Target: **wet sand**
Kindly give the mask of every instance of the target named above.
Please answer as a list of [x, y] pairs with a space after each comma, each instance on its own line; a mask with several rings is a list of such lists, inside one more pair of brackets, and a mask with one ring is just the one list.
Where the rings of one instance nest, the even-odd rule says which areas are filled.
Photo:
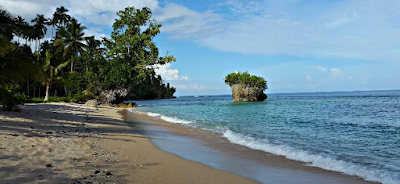
[[[172, 183], [176, 184], [185, 183], [255, 183], [254, 181], [192, 161], [184, 159], [176, 155], [158, 149], [151, 141], [139, 126], [140, 122], [128, 125], [123, 119], [120, 109], [105, 107], [94, 108], [76, 104], [58, 103], [51, 103], [47, 104], [21, 106], [22, 112], [8, 112], [0, 111], [0, 183]], [[151, 133], [157, 133], [157, 129]]]
[[337, 172], [329, 171], [320, 168], [308, 166], [304, 163], [287, 159], [284, 157], [271, 154], [261, 151], [254, 150], [240, 145], [230, 143], [228, 140], [217, 133], [183, 125], [169, 123], [159, 119], [142, 114], [131, 112], [127, 112], [123, 114], [126, 121], [134, 122], [135, 125], [139, 126], [145, 130], [145, 134], [149, 136], [155, 145], [161, 149], [175, 154], [187, 159], [202, 163], [214, 168], [222, 170], [252, 179], [262, 183], [302, 183], [306, 184], [329, 183], [342, 183], [359, 184], [370, 183], [358, 177], [345, 175]]

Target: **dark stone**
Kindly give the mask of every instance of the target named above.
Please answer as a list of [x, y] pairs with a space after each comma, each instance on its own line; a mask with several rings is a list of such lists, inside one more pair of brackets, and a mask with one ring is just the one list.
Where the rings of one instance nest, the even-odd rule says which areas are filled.
[[267, 95], [262, 92], [263, 93], [260, 93], [257, 97], [257, 101], [263, 101], [267, 99]]

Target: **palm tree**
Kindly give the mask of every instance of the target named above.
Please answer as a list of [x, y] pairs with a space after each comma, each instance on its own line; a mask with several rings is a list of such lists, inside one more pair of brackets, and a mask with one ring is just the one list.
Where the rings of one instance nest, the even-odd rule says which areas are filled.
[[21, 17], [15, 17], [10, 13], [6, 10], [1, 7], [0, 8], [0, 39], [7, 42], [7, 41], [11, 41], [13, 38], [13, 36], [19, 36], [23, 35], [23, 31], [27, 29], [28, 26]]
[[99, 40], [97, 40], [93, 37], [95, 36], [89, 36], [91, 37], [86, 37], [86, 42], [87, 48], [90, 52], [95, 53], [102, 50], [100, 47], [101, 45], [101, 41]]
[[[66, 28], [62, 26], [58, 28], [57, 34], [59, 35], [59, 36], [55, 42], [54, 46], [58, 47], [59, 51], [62, 51], [64, 56], [71, 56], [71, 58], [72, 58], [78, 54], [80, 54], [85, 50], [86, 46], [83, 42], [85, 41], [84, 32], [83, 32], [86, 28], [86, 27], [77, 22], [76, 18], [72, 18], [71, 22], [67, 24]], [[71, 59], [71, 67], [71, 71], [73, 71], [73, 59]]]
[[[90, 55], [90, 59], [92, 59], [94, 54], [99, 53], [105, 49], [101, 48], [100, 49], [101, 44], [102, 44], [100, 40], [96, 40], [94, 36], [90, 36], [92, 37], [86, 37], [86, 48]], [[84, 60], [86, 61], [86, 72], [88, 72], [88, 60]]]
[[19, 39], [24, 36], [24, 32], [28, 26], [28, 25], [22, 17], [18, 16], [17, 17], [15, 21], [15, 22], [20, 28], [21, 29], [16, 29], [15, 31], [15, 35], [16, 35], [18, 40], [17, 41], [18, 45], [19, 43]]
[[52, 29], [51, 36], [55, 39], [55, 35], [54, 33], [54, 38], [53, 35], [54, 29], [57, 24], [57, 16], [56, 12], [52, 14], [54, 15], [53, 16], [51, 19], [50, 17], [47, 23], [48, 26], [52, 26]]
[[46, 95], [44, 101], [45, 102], [47, 102], [48, 101], [50, 88], [52, 84], [53, 83], [57, 81], [61, 81], [62, 79], [63, 78], [59, 75], [59, 71], [63, 68], [68, 65], [69, 61], [63, 62], [60, 64], [56, 65], [55, 62], [57, 62], [57, 58], [48, 51], [47, 50], [45, 54], [46, 56], [45, 61], [45, 65], [43, 66], [43, 70], [45, 74], [44, 83], [45, 81], [46, 87]]
[[[33, 27], [34, 27], [36, 39], [39, 41], [38, 46], [40, 45], [40, 39], [44, 38], [45, 35], [47, 31], [47, 27], [46, 27], [48, 19], [44, 18], [44, 15], [37, 14], [36, 18], [31, 21], [33, 23], [34, 23]], [[39, 49], [38, 48], [37, 49], [35, 45], [35, 50]]]
[[25, 30], [23, 36], [23, 37], [26, 41], [26, 45], [29, 40], [30, 43], [30, 48], [32, 44], [31, 42], [36, 38], [36, 32], [33, 26], [29, 26], [28, 29]]
[[65, 26], [71, 19], [71, 16], [67, 14], [68, 10], [68, 9], [64, 8], [66, 7], [61, 6], [60, 7], [56, 9], [56, 11], [53, 15], [53, 19], [56, 25], [61, 26], [61, 25]]

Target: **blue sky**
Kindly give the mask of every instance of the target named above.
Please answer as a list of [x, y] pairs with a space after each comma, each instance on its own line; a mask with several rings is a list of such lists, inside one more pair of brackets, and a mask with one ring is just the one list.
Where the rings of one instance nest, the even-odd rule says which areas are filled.
[[163, 23], [162, 32], [155, 40], [162, 54], [169, 52], [177, 58], [177, 62], [160, 68], [158, 72], [167, 81], [177, 88], [177, 95], [222, 94], [230, 94], [230, 89], [223, 81], [225, 75], [234, 71], [246, 71], [266, 78], [269, 86], [267, 93], [369, 90], [400, 89], [400, 0], [394, 0], [276, 0], [262, 0], [256, 1], [246, 0], [172, 0], [168, 1], [158, 0], [3, 0], [0, 4], [7, 9], [30, 20], [38, 13], [42, 13], [49, 17], [57, 6], [63, 5], [70, 9], [70, 13], [88, 27], [87, 35], [109, 36], [116, 11], [130, 5], [139, 8], [146, 6], [153, 10], [155, 20]]

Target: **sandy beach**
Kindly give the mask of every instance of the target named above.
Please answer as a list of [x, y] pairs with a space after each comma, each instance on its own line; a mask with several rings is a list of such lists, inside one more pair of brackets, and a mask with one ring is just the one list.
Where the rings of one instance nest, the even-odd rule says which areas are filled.
[[132, 123], [129, 127], [123, 120], [119, 109], [104, 107], [94, 108], [76, 104], [58, 103], [50, 103], [37, 105], [29, 104], [21, 107], [22, 112], [0, 112], [0, 171], [1, 183], [255, 183], [254, 181], [226, 172], [218, 170], [196, 162], [187, 160], [173, 154], [158, 149], [142, 131]]

